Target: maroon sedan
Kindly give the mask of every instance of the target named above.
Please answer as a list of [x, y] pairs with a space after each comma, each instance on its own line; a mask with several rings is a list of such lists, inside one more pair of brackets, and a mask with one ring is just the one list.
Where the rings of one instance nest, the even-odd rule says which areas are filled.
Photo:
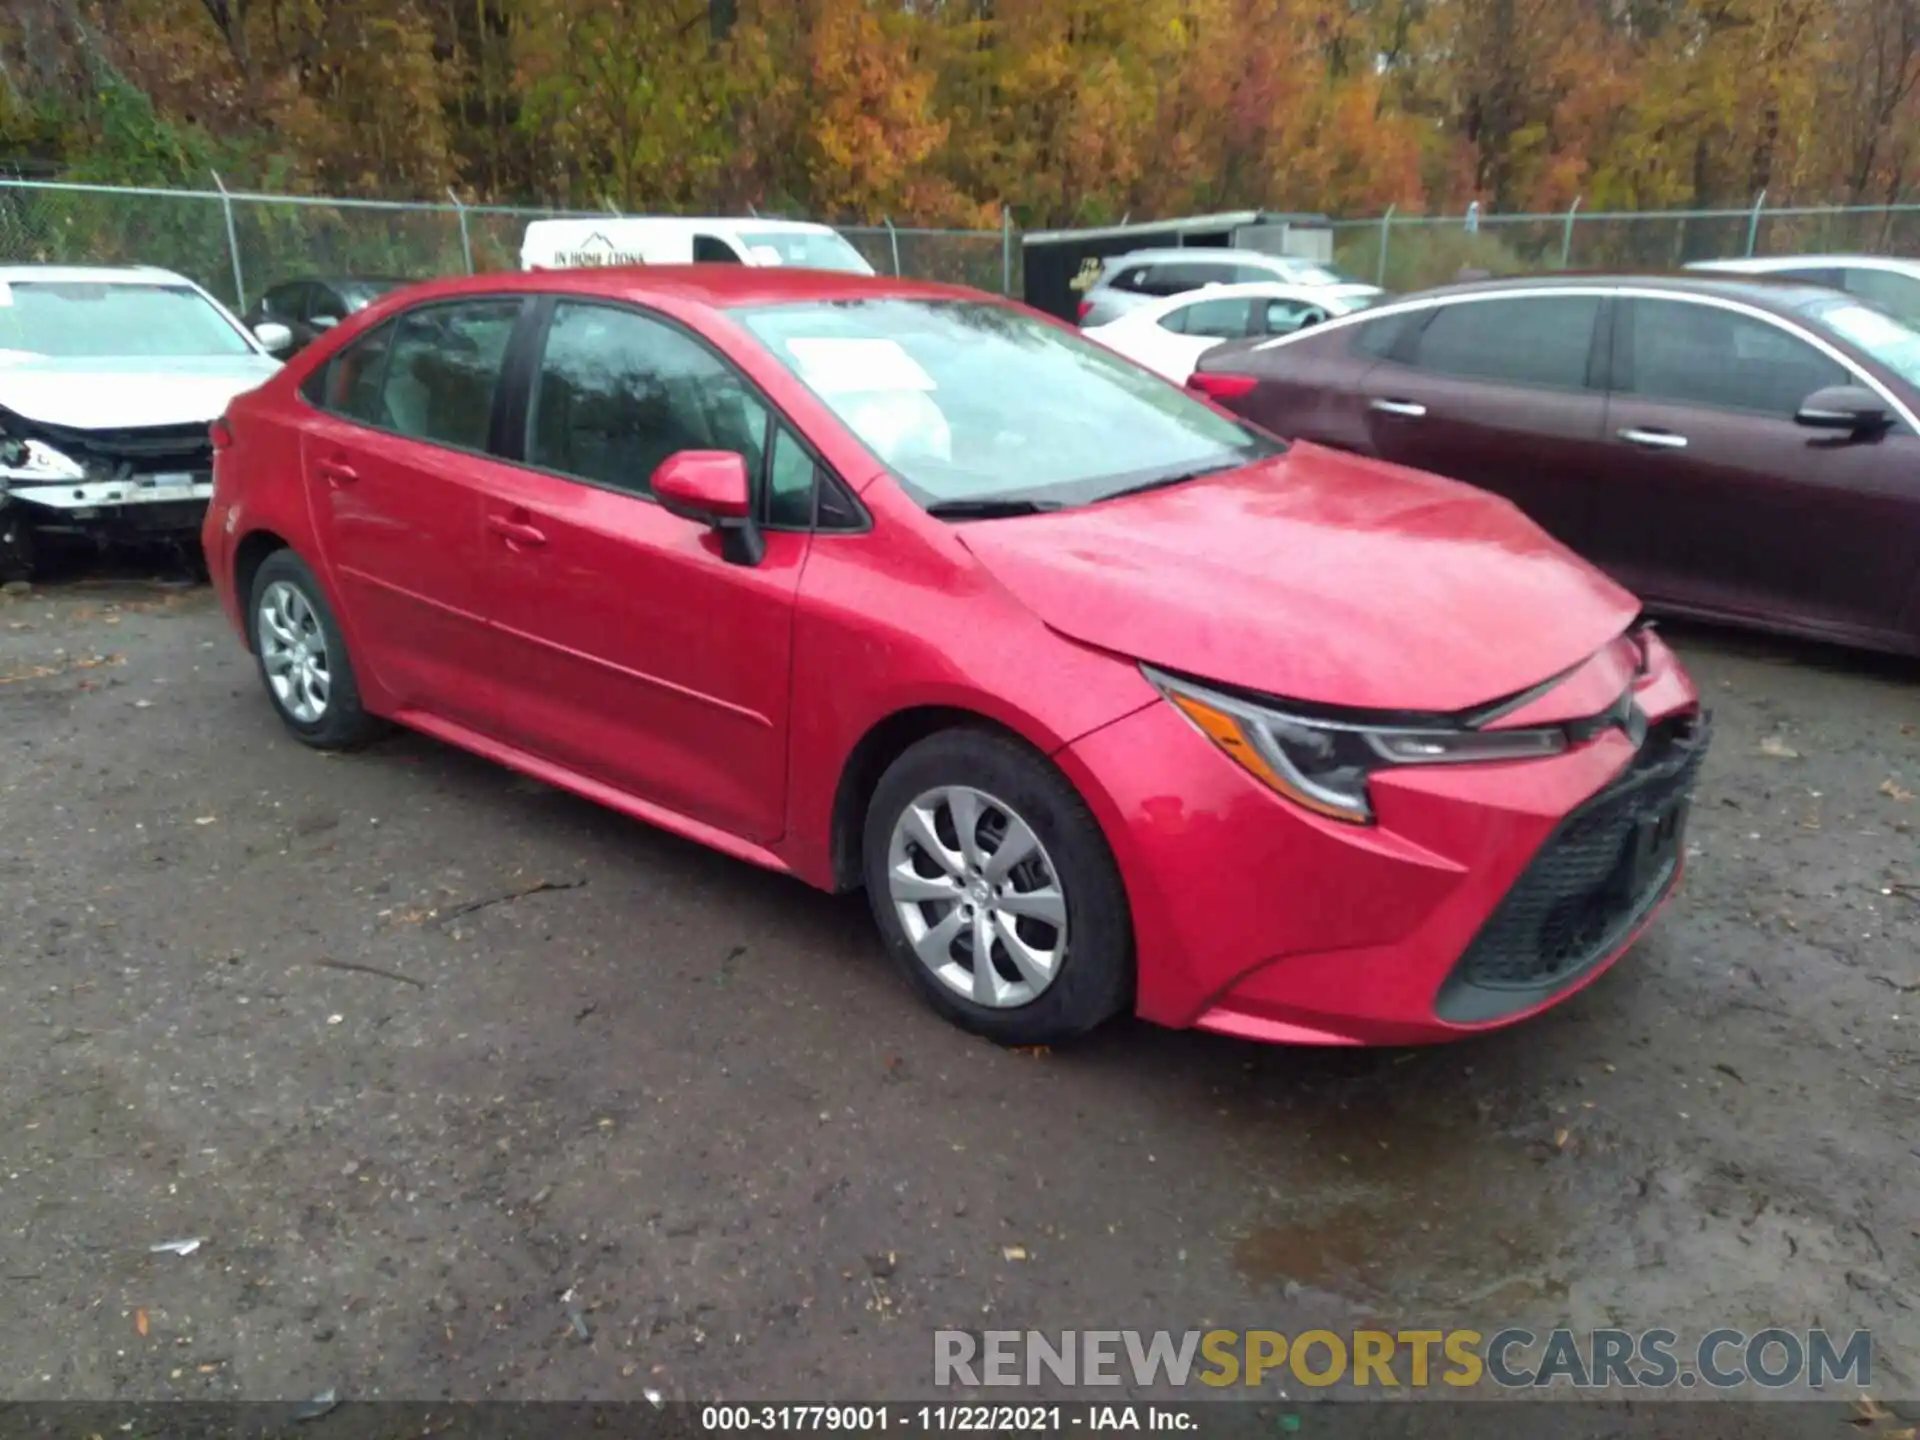
[[1545, 276], [1440, 289], [1275, 340], [1223, 347], [1205, 356], [1190, 386], [1276, 433], [1449, 476], [1500, 494], [1658, 609], [1917, 655], [1920, 644], [1920, 332], [1861, 299], [1811, 285], [1715, 277]]

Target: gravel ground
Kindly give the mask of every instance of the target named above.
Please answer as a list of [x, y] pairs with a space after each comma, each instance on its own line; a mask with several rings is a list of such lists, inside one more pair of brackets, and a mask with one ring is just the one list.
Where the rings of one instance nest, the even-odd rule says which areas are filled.
[[[1720, 720], [1694, 823], [1689, 884], [1634, 954], [1581, 997], [1515, 1032], [1417, 1052], [1280, 1051], [1123, 1022], [1067, 1053], [1006, 1053], [938, 1023], [887, 970], [859, 897], [827, 898], [408, 735], [347, 759], [314, 755], [285, 737], [208, 592], [112, 581], [0, 599], [0, 1137], [1, 1393], [10, 1398], [523, 1398], [928, 1396], [934, 1327], [1666, 1326], [1682, 1332], [1814, 1323], [1876, 1332], [1879, 1390], [1920, 1394], [1920, 837], [1920, 670], [1836, 652], [1685, 630], [1676, 639]], [[195, 1238], [192, 1255], [151, 1254], [156, 1242]]]

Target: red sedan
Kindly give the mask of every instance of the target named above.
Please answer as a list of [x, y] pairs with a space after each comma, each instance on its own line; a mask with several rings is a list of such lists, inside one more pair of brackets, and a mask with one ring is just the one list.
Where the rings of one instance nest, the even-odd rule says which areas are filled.
[[1356, 1044], [1428, 1042], [1514, 1021], [1568, 996], [1620, 955], [1678, 880], [1687, 800], [1707, 739], [1696, 691], [1630, 596], [1496, 497], [1396, 466], [1278, 441], [1023, 307], [952, 287], [766, 268], [664, 267], [479, 276], [402, 290], [353, 317], [231, 408], [221, 423], [205, 549], [223, 601], [287, 727], [308, 745], [349, 748], [394, 720], [739, 857], [833, 891], [864, 887], [888, 948], [925, 999], [954, 1022], [1006, 1043], [1058, 1042], [1129, 1008], [1153, 1021], [1275, 1041]]

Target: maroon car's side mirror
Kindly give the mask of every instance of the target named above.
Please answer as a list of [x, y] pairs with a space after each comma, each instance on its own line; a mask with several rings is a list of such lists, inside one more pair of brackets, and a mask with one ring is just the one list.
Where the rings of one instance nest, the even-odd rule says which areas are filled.
[[709, 526], [722, 534], [724, 556], [734, 564], [757, 565], [764, 556], [764, 540], [752, 515], [752, 489], [744, 458], [735, 452], [686, 450], [670, 455], [655, 471], [649, 484], [654, 498], [672, 514]]
[[1842, 432], [1854, 435], [1876, 433], [1889, 427], [1893, 421], [1885, 402], [1871, 390], [1859, 385], [1827, 386], [1808, 396], [1801, 404], [1795, 415], [1796, 424], [1806, 428]]

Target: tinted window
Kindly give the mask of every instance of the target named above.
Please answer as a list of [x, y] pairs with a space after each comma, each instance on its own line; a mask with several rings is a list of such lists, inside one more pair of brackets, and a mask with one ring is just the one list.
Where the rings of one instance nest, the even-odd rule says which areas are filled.
[[1848, 291], [1880, 306], [1908, 325], [1920, 325], [1920, 277], [1889, 270], [1857, 268], [1846, 271], [1845, 287]]
[[1842, 284], [1842, 271], [1838, 268], [1796, 268], [1762, 273], [1785, 279], [1790, 279], [1816, 285], [1840, 288]]
[[1826, 386], [1848, 383], [1848, 372], [1804, 341], [1773, 324], [1708, 304], [1643, 299], [1630, 302], [1626, 387], [1631, 393], [1668, 402], [1764, 413], [1791, 419], [1809, 393]]
[[1134, 266], [1121, 269], [1110, 282], [1110, 288], [1136, 293], [1149, 293], [1146, 289], [1150, 272], [1149, 267], [1141, 266]]
[[340, 295], [329, 287], [315, 285], [309, 297], [306, 319], [344, 319], [348, 311], [348, 306]]
[[1353, 350], [1357, 354], [1377, 359], [1384, 358], [1394, 351], [1407, 331], [1416, 327], [1425, 320], [1425, 311], [1409, 311], [1386, 316], [1353, 327]]
[[404, 436], [474, 451], [487, 448], [493, 403], [507, 345], [522, 304], [516, 298], [430, 306], [403, 315], [381, 393], [386, 425]]
[[630, 310], [570, 300], [555, 306], [529, 417], [527, 457], [531, 464], [618, 489], [644, 495], [657, 468], [666, 458], [682, 450], [730, 450], [745, 457], [751, 476], [761, 474], [768, 414], [740, 376], [704, 346], [673, 326]]
[[389, 353], [396, 331], [396, 323], [390, 321], [345, 347], [319, 374], [325, 378], [318, 402], [323, 408], [369, 425], [389, 424], [381, 399]]
[[298, 283], [291, 283], [271, 289], [261, 298], [261, 308], [268, 314], [278, 319], [297, 319], [302, 317], [306, 286]]
[[1200, 288], [1211, 283], [1225, 283], [1233, 277], [1233, 266], [1226, 264], [1181, 262], [1157, 264], [1151, 267], [1146, 282], [1141, 288], [1154, 295], [1173, 295]]
[[1542, 296], [1470, 301], [1441, 306], [1417, 338], [1413, 363], [1422, 370], [1507, 384], [1579, 389], [1586, 384], [1594, 327], [1601, 303], [1598, 296]]
[[692, 258], [695, 263], [742, 263], [741, 258], [725, 241], [711, 235], [699, 234], [693, 239]]

